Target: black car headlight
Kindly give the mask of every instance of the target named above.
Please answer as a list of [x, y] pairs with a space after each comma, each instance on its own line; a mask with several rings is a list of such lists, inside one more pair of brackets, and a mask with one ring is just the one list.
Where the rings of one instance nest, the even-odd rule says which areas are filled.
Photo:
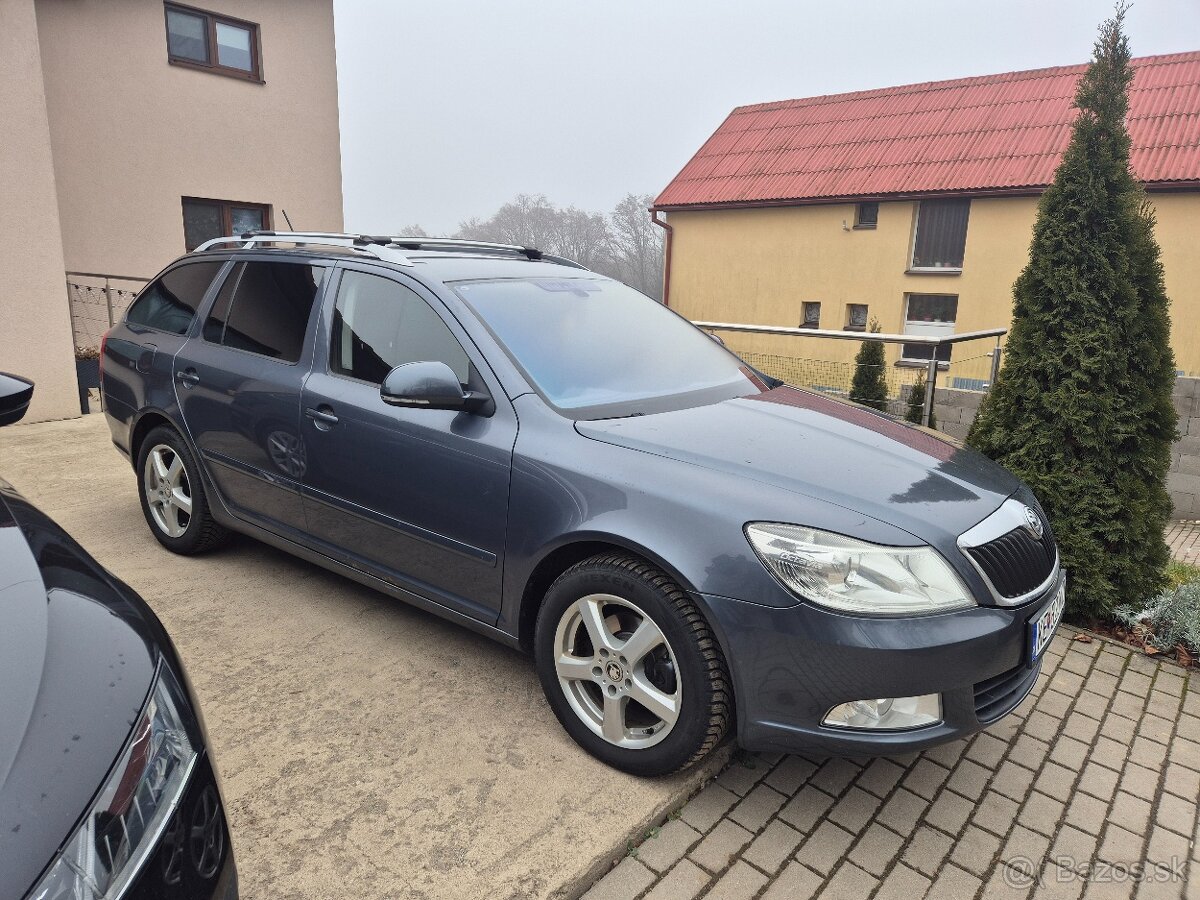
[[125, 747], [78, 827], [26, 900], [111, 900], [122, 895], [153, 850], [181, 799], [201, 750], [197, 726], [193, 722], [187, 697], [170, 669], [160, 663], [151, 692]]

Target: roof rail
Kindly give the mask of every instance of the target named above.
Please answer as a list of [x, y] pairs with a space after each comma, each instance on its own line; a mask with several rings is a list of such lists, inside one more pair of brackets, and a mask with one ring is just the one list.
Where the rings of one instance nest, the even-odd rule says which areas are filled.
[[226, 236], [212, 239], [201, 244], [191, 252], [198, 253], [226, 244], [239, 244], [241, 249], [249, 249], [258, 244], [281, 242], [294, 244], [298, 246], [337, 246], [359, 251], [379, 259], [405, 266], [414, 265], [400, 248], [387, 246], [367, 236], [344, 233], [264, 231], [249, 232], [236, 236]]
[[430, 250], [479, 250], [504, 252], [522, 256], [532, 261], [546, 261], [586, 270], [585, 266], [567, 258], [546, 254], [535, 248], [509, 244], [453, 238], [433, 238], [418, 236], [397, 236], [320, 232], [293, 232], [258, 230], [237, 235], [214, 238], [199, 245], [193, 252], [200, 252], [226, 244], [241, 244], [241, 249], [248, 249], [257, 244], [283, 242], [298, 245], [337, 246], [359, 251], [383, 260], [411, 267], [413, 263], [403, 251]]
[[440, 250], [467, 249], [474, 249], [502, 251], [523, 255], [534, 262], [543, 259], [543, 254], [539, 249], [518, 245], [454, 238], [434, 238], [418, 236], [401, 236], [381, 237], [363, 236], [382, 243], [389, 243], [409, 250], [430, 249]]

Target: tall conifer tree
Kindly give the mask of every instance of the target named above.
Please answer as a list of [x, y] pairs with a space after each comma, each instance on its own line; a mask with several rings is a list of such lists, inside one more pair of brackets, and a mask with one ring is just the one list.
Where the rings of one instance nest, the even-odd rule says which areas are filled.
[[1051, 520], [1069, 578], [1068, 605], [1080, 617], [1102, 616], [1118, 603], [1147, 599], [1162, 583], [1167, 554], [1162, 531], [1170, 509], [1164, 482], [1176, 421], [1170, 395], [1174, 367], [1169, 342], [1169, 316], [1151, 218], [1130, 168], [1130, 140], [1125, 124], [1132, 72], [1122, 6], [1101, 28], [1092, 61], [1076, 89], [1073, 135], [1052, 183], [1040, 201], [1028, 264], [1014, 286], [1014, 316], [1001, 373], [969, 432], [968, 443], [1007, 466], [1034, 489]]

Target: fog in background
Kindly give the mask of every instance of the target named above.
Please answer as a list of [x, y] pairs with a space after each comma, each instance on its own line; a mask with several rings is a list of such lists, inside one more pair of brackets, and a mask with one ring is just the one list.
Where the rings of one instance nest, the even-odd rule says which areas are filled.
[[[454, 234], [467, 219], [485, 220], [519, 194], [545, 195], [553, 204], [609, 215], [627, 195], [657, 194], [736, 105], [1087, 61], [1098, 24], [1113, 11], [1111, 0], [864, 0], [855, 3], [767, 0], [721, 3], [704, 0], [488, 0], [417, 2], [410, 0], [335, 0], [345, 217], [348, 230], [387, 233], [418, 223], [431, 234]], [[1200, 0], [1136, 0], [1126, 22], [1135, 56], [1200, 49]]]

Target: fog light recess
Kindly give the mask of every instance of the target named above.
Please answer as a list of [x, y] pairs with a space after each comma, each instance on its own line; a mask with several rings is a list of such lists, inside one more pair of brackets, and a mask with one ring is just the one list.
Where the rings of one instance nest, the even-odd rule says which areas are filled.
[[822, 722], [824, 726], [861, 730], [885, 730], [889, 731], [908, 730], [932, 726], [942, 722], [940, 694], [929, 694], [912, 697], [859, 700], [840, 704], [829, 710]]

